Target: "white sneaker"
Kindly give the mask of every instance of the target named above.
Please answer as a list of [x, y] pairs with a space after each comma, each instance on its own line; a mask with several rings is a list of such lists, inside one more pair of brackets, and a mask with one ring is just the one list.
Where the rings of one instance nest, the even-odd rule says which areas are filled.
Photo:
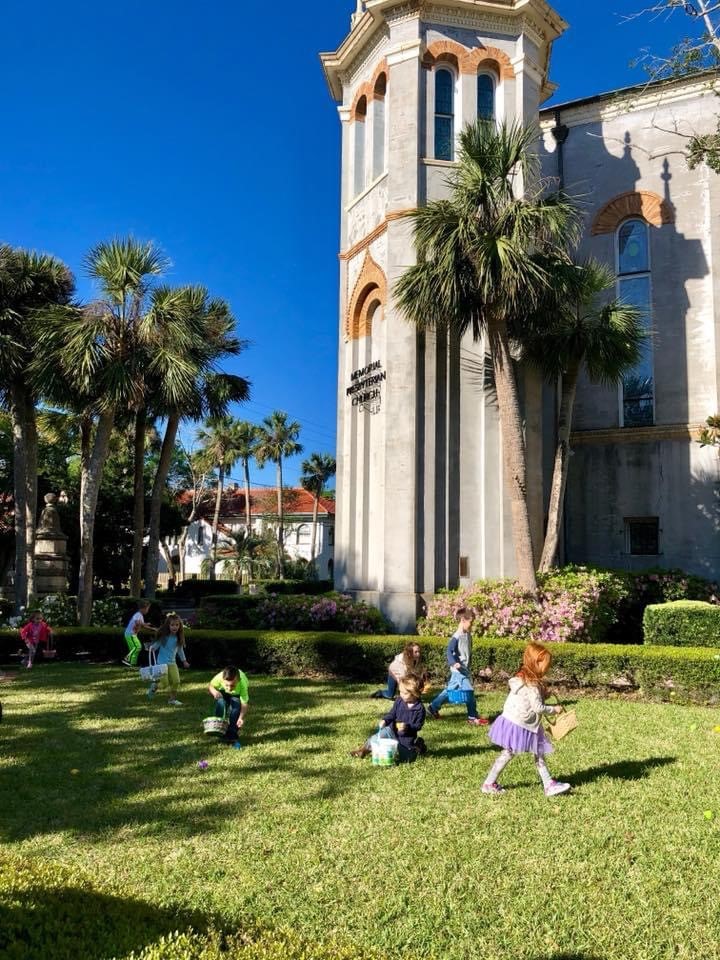
[[172, 699], [168, 701], [168, 705], [177, 706], [183, 705], [182, 704], [182, 702], [176, 699]]
[[553, 780], [551, 780], [548, 785], [544, 788], [545, 796], [550, 797], [558, 795], [567, 792], [571, 789], [571, 784], [566, 782], [560, 782]]

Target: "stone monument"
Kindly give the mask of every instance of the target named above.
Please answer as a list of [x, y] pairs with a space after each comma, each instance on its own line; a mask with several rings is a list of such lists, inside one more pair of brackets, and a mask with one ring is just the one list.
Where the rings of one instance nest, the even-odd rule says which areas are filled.
[[41, 514], [36, 536], [35, 551], [35, 567], [36, 593], [38, 600], [50, 594], [68, 593], [68, 582], [67, 537], [61, 529], [59, 513], [55, 505], [58, 499], [56, 494], [48, 493], [44, 498], [46, 504]]

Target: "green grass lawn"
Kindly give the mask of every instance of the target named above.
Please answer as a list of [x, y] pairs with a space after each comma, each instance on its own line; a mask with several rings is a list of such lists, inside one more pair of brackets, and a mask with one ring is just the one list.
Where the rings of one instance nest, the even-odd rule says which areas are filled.
[[[262, 924], [292, 928], [311, 942], [340, 941], [372, 947], [389, 956], [531, 960], [720, 957], [720, 735], [712, 730], [720, 715], [706, 708], [583, 698], [576, 703], [581, 726], [548, 759], [553, 774], [574, 784], [573, 794], [546, 800], [529, 757], [516, 758], [504, 773], [505, 796], [483, 797], [478, 789], [495, 754], [484, 729], [467, 727], [461, 707], [445, 708], [443, 719], [425, 724], [429, 755], [415, 764], [384, 770], [347, 756], [375, 726], [383, 704], [369, 699], [367, 685], [251, 677], [251, 712], [239, 752], [207, 741], [199, 721], [211, 711], [205, 675], [183, 671], [182, 708], [145, 700], [145, 688], [133, 673], [109, 666], [43, 664], [0, 689], [6, 716], [0, 730], [0, 837], [2, 854], [49, 858], [126, 891], [129, 899], [197, 910], [240, 926], [252, 917]], [[480, 696], [480, 710], [493, 716], [503, 704], [502, 692]]]

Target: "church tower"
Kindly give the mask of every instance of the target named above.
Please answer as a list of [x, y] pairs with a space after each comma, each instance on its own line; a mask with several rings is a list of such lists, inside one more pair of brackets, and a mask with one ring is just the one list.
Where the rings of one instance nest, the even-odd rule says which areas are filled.
[[492, 392], [485, 387], [485, 352], [482, 344], [418, 332], [395, 308], [392, 288], [416, 256], [406, 211], [447, 194], [446, 177], [454, 165], [460, 129], [473, 120], [537, 122], [539, 106], [553, 91], [547, 74], [552, 43], [567, 25], [543, 0], [357, 0], [349, 34], [335, 52], [320, 55], [342, 125], [337, 510], [334, 578], [338, 588], [377, 605], [400, 630], [412, 630], [425, 598], [439, 589], [482, 577], [514, 574], [510, 520], [504, 494], [498, 418]]

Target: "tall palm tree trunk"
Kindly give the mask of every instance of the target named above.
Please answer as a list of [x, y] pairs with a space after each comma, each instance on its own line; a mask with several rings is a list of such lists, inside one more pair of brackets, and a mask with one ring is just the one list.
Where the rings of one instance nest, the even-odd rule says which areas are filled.
[[517, 386], [506, 322], [501, 318], [494, 318], [488, 322], [489, 342], [493, 363], [501, 429], [506, 485], [511, 508], [513, 539], [519, 584], [529, 593], [537, 593], [537, 583], [533, 558], [533, 549], [527, 499], [527, 485], [525, 447]]
[[26, 451], [25, 455], [26, 473], [26, 492], [25, 497], [26, 519], [26, 573], [28, 602], [33, 603], [36, 597], [35, 562], [36, 523], [37, 515], [38, 487], [38, 437], [35, 405], [31, 396], [26, 395], [25, 424], [25, 433]]
[[94, 528], [98, 500], [103, 471], [108, 453], [114, 420], [114, 410], [102, 412], [97, 424], [92, 450], [82, 468], [80, 515], [80, 557], [78, 587], [78, 611], [80, 626], [89, 626], [92, 613]]
[[554, 565], [557, 555], [564, 508], [565, 493], [569, 469], [570, 437], [574, 404], [581, 363], [578, 361], [571, 366], [562, 377], [561, 398], [558, 416], [558, 433], [549, 506], [547, 529], [539, 569], [546, 572]]
[[313, 514], [310, 551], [310, 563], [312, 567], [316, 569], [316, 555], [315, 557], [317, 534], [317, 524], [319, 504], [319, 493], [314, 494], [313, 509]]
[[134, 428], [134, 492], [133, 515], [133, 545], [130, 581], [130, 597], [139, 597], [141, 592], [142, 572], [142, 555], [145, 519], [145, 488], [144, 477], [145, 455], [145, 441], [147, 416], [145, 408], [141, 406], [136, 413]]
[[14, 525], [15, 529], [15, 578], [14, 583], [16, 612], [27, 605], [28, 597], [27, 562], [28, 550], [27, 521], [27, 464], [26, 457], [27, 447], [25, 433], [25, 392], [21, 385], [12, 383], [10, 391], [10, 409], [13, 438]]
[[277, 498], [278, 520], [277, 555], [278, 575], [280, 579], [284, 579], [284, 532], [283, 493], [282, 457], [279, 455], [277, 463]]
[[243, 465], [245, 488], [246, 529], [246, 534], [250, 537], [251, 531], [251, 516], [250, 493], [249, 459], [249, 458], [243, 458]]
[[216, 580], [217, 545], [218, 539], [218, 529], [225, 474], [224, 466], [221, 462], [219, 469], [219, 474], [212, 528], [211, 547], [211, 562], [209, 574], [209, 580]]
[[173, 413], [168, 418], [151, 495], [145, 574], [145, 593], [147, 598], [154, 598], [156, 593], [160, 552], [160, 534], [162, 499], [171, 463], [180, 421], [179, 414]]

